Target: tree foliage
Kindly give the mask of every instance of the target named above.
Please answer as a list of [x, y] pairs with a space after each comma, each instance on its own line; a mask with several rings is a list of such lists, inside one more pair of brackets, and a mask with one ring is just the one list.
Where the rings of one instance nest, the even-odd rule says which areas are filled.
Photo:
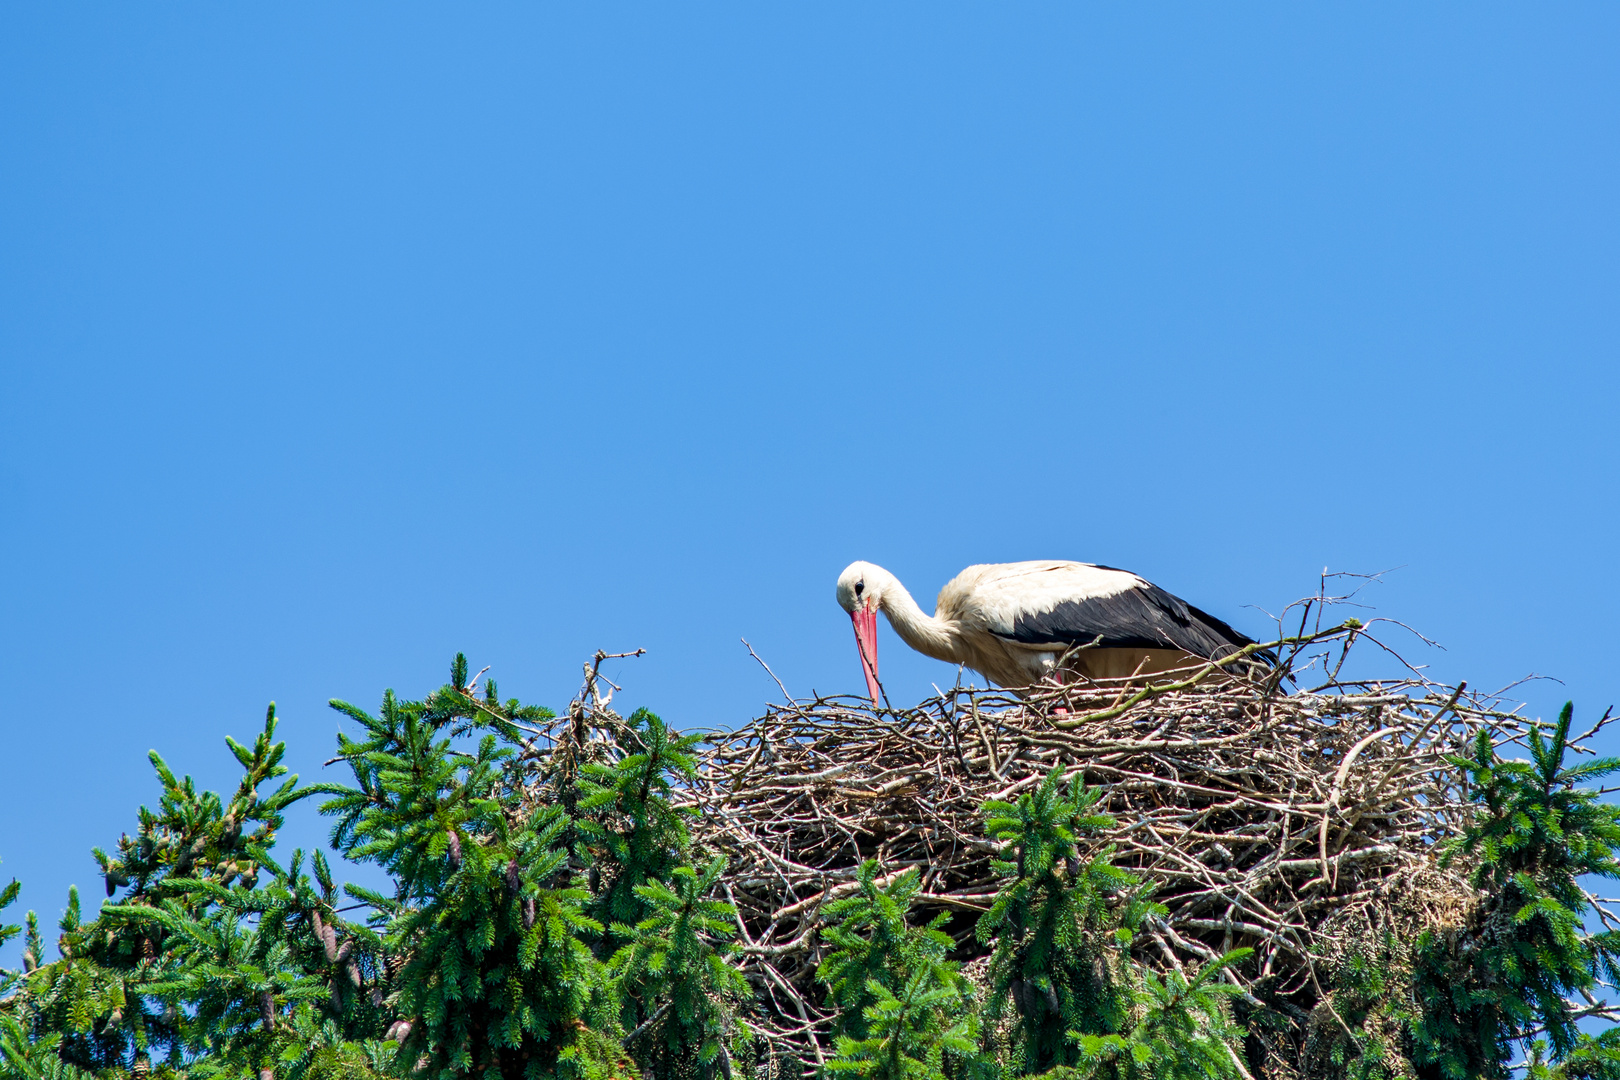
[[634, 712], [613, 736], [622, 755], [614, 762], [585, 762], [582, 768], [579, 828], [599, 873], [592, 913], [609, 927], [634, 927], [652, 911], [652, 901], [641, 891], [650, 882], [665, 882], [686, 856], [690, 841], [687, 821], [696, 811], [672, 805], [673, 785], [696, 776], [697, 763], [692, 751], [701, 738], [670, 731], [659, 716], [644, 708]]
[[[0, 912], [11, 906], [19, 895], [21, 886], [18, 880], [14, 879], [0, 891]], [[0, 968], [0, 998], [10, 992], [20, 977], [20, 973], [12, 970]], [[23, 931], [21, 926], [0, 921], [0, 947]]]
[[865, 1080], [945, 1080], [948, 1058], [972, 1062], [978, 1050], [972, 1018], [960, 1012], [960, 995], [952, 986], [942, 985], [925, 969], [913, 973], [895, 993], [877, 979], [869, 979], [866, 989], [870, 1001], [861, 1011], [861, 1026], [867, 1033], [864, 1039], [841, 1034], [836, 1041], [837, 1057], [827, 1064], [832, 1073], [858, 1076]]
[[1079, 1065], [1062, 1073], [1078, 1080], [1237, 1080], [1244, 1072], [1232, 1047], [1244, 1032], [1231, 1022], [1226, 999], [1238, 991], [1235, 986], [1218, 981], [1222, 969], [1245, 958], [1251, 950], [1238, 949], [1202, 966], [1190, 979], [1178, 971], [1162, 977], [1143, 967], [1132, 968], [1132, 1020], [1125, 1034], [1070, 1033], [1080, 1052]]
[[943, 929], [950, 916], [942, 912], [926, 925], [914, 926], [908, 917], [923, 880], [917, 868], [907, 870], [878, 885], [879, 863], [869, 859], [858, 869], [855, 893], [826, 905], [824, 939], [829, 948], [816, 973], [838, 1010], [833, 1030], [837, 1055], [830, 1069], [883, 1080], [914, 1077], [934, 1080], [947, 1072], [977, 1071], [979, 1028], [972, 985], [960, 974], [960, 965], [948, 959], [956, 943]]
[[[283, 820], [283, 810], [306, 794], [292, 775], [271, 792], [261, 789], [288, 774], [282, 763], [286, 744], [274, 741], [276, 718], [273, 705], [251, 748], [227, 737], [226, 744], [244, 771], [231, 799], [198, 789], [190, 777], [178, 778], [155, 750], [148, 756], [162, 788], [157, 809], [140, 808], [135, 835], [123, 834], [112, 855], [94, 849], [109, 898], [125, 893], [89, 923], [83, 922], [78, 891], [72, 888], [60, 926], [59, 959], [46, 963], [36, 920], [30, 915], [22, 994], [6, 1009], [32, 1050], [14, 1055], [20, 1070], [40, 1039], [50, 1043], [62, 1064], [106, 1076], [146, 1077], [156, 1070], [174, 1073], [213, 1044], [214, 1031], [194, 1014], [198, 1004], [182, 998], [178, 983], [195, 957], [195, 940], [185, 932], [231, 919], [221, 908], [222, 899], [254, 889]], [[213, 990], [215, 1002], [228, 991]]]
[[1111, 826], [1114, 819], [1094, 811], [1100, 794], [1086, 786], [1078, 773], [1065, 784], [1061, 767], [1055, 767], [1035, 790], [1021, 794], [1017, 802], [992, 801], [985, 804], [987, 834], [1002, 845], [996, 868], [1006, 882], [977, 926], [980, 940], [995, 943], [990, 965], [991, 990], [985, 1017], [998, 1022], [1010, 1005], [1015, 1015], [1013, 1050], [1016, 1070], [1028, 1074], [1078, 1062], [1078, 1050], [1069, 1032], [1097, 1035], [1120, 1034], [1127, 1026], [1130, 997], [1122, 977], [1120, 948], [1129, 943], [1133, 926], [1152, 909], [1140, 899], [1138, 879], [1111, 864], [1112, 849], [1105, 846], [1082, 861], [1077, 842]]
[[1573, 706], [1567, 703], [1546, 737], [1533, 728], [1529, 734], [1530, 761], [1502, 760], [1487, 732], [1480, 732], [1469, 755], [1450, 759], [1466, 773], [1478, 814], [1462, 835], [1447, 842], [1442, 860], [1465, 860], [1482, 899], [1465, 929], [1450, 937], [1429, 933], [1417, 944], [1414, 989], [1417, 1002], [1412, 1028], [1413, 1060], [1428, 1073], [1448, 1078], [1506, 1077], [1509, 1063], [1543, 1036], [1556, 1059], [1568, 1057], [1580, 1046], [1585, 1059], [1608, 1051], [1581, 1040], [1573, 998], [1593, 990], [1601, 974], [1612, 984], [1619, 980], [1620, 932], [1587, 932], [1583, 922], [1590, 908], [1580, 877], [1620, 878], [1615, 848], [1620, 845], [1620, 808], [1602, 802], [1588, 784], [1620, 770], [1620, 758], [1602, 758], [1566, 766]]
[[635, 888], [649, 915], [634, 927], [616, 926], [619, 937], [628, 941], [613, 958], [613, 969], [623, 993], [638, 995], [652, 1013], [627, 1041], [630, 1050], [655, 1078], [719, 1074], [731, 1078], [733, 1051], [747, 1042], [737, 1021], [737, 1005], [751, 993], [747, 980], [732, 962], [737, 931], [733, 906], [713, 896], [726, 866], [723, 856], [714, 858], [701, 873], [688, 865], [674, 868], [668, 883], [655, 879]]
[[[748, 1080], [760, 1065], [749, 1017], [759, 998], [739, 965], [745, 949], [722, 855], [695, 843], [681, 789], [697, 775], [697, 742], [644, 709], [608, 730], [573, 730], [553, 745], [531, 737], [550, 711], [499, 698], [492, 679], [477, 693], [458, 654], [448, 684], [419, 701], [386, 693], [377, 714], [333, 701], [359, 731], [337, 738], [348, 781], [306, 786], [287, 774], [273, 706], [251, 745], [225, 740], [243, 775], [229, 798], [199, 788], [151, 753], [161, 795], [108, 850], [94, 850], [108, 901], [89, 917], [71, 888], [51, 958], [36, 914], [0, 926], [0, 945], [22, 936], [22, 969], [0, 972], [0, 1080], [450, 1080], [475, 1075], [513, 1080]], [[1101, 793], [1057, 767], [1033, 788], [983, 807], [1000, 886], [976, 924], [916, 915], [929, 873], [864, 862], [850, 890], [821, 904], [818, 981], [825, 988], [827, 1073], [871, 1080], [1233, 1080], [1247, 1076], [1228, 969], [1248, 956], [1241, 948], [1190, 971], [1157, 969], [1135, 951], [1140, 926], [1167, 915], [1135, 876], [1114, 865]], [[1620, 813], [1593, 788], [1620, 760], [1571, 761], [1570, 707], [1555, 724], [1528, 734], [1529, 761], [1504, 760], [1487, 732], [1459, 757], [1475, 812], [1466, 829], [1443, 845], [1438, 860], [1466, 870], [1477, 900], [1460, 926], [1406, 939], [1385, 928], [1335, 960], [1320, 1009], [1332, 1018], [1311, 1053], [1311, 1077], [1352, 1080], [1620, 1079], [1620, 1037], [1581, 1026], [1609, 1013], [1599, 996], [1620, 978], [1620, 932], [1591, 928], [1584, 879], [1620, 877]], [[276, 854], [285, 809], [318, 793], [337, 854], [382, 874], [384, 886], [339, 885], [324, 852]], [[970, 980], [959, 959], [976, 952], [988, 965]], [[0, 888], [0, 914], [16, 902], [19, 885]]]
[[322, 785], [322, 813], [336, 817], [332, 841], [348, 859], [382, 866], [396, 882], [393, 897], [356, 896], [378, 902], [385, 949], [405, 958], [394, 995], [402, 1018], [400, 1063], [414, 1062], [413, 1074], [444, 1080], [474, 1072], [495, 1072], [508, 1080], [607, 1075], [617, 1069], [618, 1057], [595, 1054], [600, 1043], [579, 1037], [584, 1029], [613, 1032], [617, 1015], [606, 971], [588, 945], [604, 928], [586, 912], [592, 897], [581, 883], [563, 838], [569, 824], [562, 807], [534, 802], [515, 765], [524, 745], [517, 723], [551, 714], [498, 699], [491, 681], [481, 702], [456, 680], [465, 678], [466, 660], [458, 655], [449, 684], [422, 701], [402, 701], [388, 692], [376, 717], [342, 701], [332, 705], [362, 725], [364, 739], [339, 738], [339, 755], [351, 768], [354, 785]]
[[1439, 863], [1465, 869], [1475, 898], [1461, 924], [1404, 939], [1389, 928], [1356, 943], [1337, 964], [1323, 1008], [1330, 1015], [1317, 1054], [1323, 1075], [1355, 1080], [1503, 1080], [1518, 1073], [1537, 1078], [1620, 1077], [1620, 1047], [1612, 1028], [1595, 1037], [1579, 1028], [1583, 1016], [1609, 1017], [1597, 994], [1616, 982], [1620, 933], [1585, 925], [1593, 907], [1580, 879], [1620, 877], [1620, 812], [1589, 785], [1620, 770], [1620, 759], [1599, 757], [1568, 765], [1573, 707], [1567, 703], [1554, 724], [1527, 733], [1529, 760], [1503, 759], [1489, 731], [1481, 731], [1467, 752], [1448, 759], [1463, 772], [1475, 813], [1461, 833], [1441, 844]]

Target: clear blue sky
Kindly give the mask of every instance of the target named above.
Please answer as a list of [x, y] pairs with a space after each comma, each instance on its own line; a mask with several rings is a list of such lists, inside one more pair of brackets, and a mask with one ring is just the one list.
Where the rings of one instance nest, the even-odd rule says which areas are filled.
[[[619, 670], [626, 697], [684, 726], [737, 724], [775, 691], [737, 641], [746, 634], [795, 692], [860, 688], [849, 624], [831, 598], [835, 574], [855, 557], [884, 563], [926, 601], [969, 562], [1064, 556], [1132, 568], [1253, 633], [1328, 568], [1396, 571], [1371, 599], [1447, 647], [1417, 654], [1440, 677], [1494, 687], [1534, 671], [1565, 679], [1524, 690], [1538, 714], [1573, 696], [1587, 717], [1619, 697], [1616, 549], [1620, 314], [1620, 10], [1610, 5], [854, 5], [8, 5], [0, 17], [0, 879], [24, 878], [24, 903], [54, 918], [70, 880], [99, 894], [88, 847], [112, 842], [156, 792], [145, 750], [217, 786], [235, 779], [223, 734], [250, 735], [274, 698], [298, 769], [313, 779], [338, 727], [328, 696], [373, 705], [387, 685], [415, 696], [440, 683], [457, 648], [523, 698], [561, 706], [591, 650], [647, 647], [649, 656]], [[954, 670], [908, 654], [884, 627], [889, 694], [914, 700]], [[301, 810], [288, 836], [309, 843], [325, 826]]]

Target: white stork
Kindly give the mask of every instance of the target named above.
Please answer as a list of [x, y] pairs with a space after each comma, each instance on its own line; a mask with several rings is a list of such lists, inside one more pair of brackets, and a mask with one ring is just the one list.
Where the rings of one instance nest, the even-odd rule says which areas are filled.
[[1228, 625], [1128, 571], [1072, 561], [1034, 561], [970, 566], [941, 589], [933, 616], [925, 614], [895, 576], [874, 564], [857, 561], [844, 570], [837, 582], [837, 601], [851, 616], [870, 694], [878, 700], [876, 614], [881, 610], [906, 644], [930, 657], [971, 667], [998, 685], [1015, 688], [1033, 685], [1054, 674], [1064, 652], [1077, 646], [1065, 669], [1090, 679], [1124, 678], [1174, 669], [1198, 660], [1220, 659], [1254, 642]]

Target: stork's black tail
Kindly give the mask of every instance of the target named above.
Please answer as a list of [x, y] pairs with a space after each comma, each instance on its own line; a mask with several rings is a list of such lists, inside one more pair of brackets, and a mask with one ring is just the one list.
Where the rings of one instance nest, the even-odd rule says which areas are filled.
[[[1220, 660], [1257, 643], [1228, 624], [1188, 603], [1187, 610], [1196, 622], [1203, 623], [1202, 628], [1215, 641], [1207, 659]], [[1273, 650], [1259, 650], [1248, 654], [1247, 659], [1275, 668], [1280, 661]]]

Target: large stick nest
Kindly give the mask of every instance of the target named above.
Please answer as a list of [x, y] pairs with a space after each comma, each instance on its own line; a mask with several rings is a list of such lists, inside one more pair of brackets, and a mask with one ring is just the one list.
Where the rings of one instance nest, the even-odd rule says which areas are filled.
[[[745, 969], [760, 997], [751, 1024], [775, 1058], [823, 1061], [832, 1017], [813, 974], [823, 955], [819, 917], [827, 901], [853, 889], [857, 865], [874, 858], [890, 876], [916, 866], [924, 875], [922, 919], [945, 909], [964, 961], [985, 955], [972, 930], [997, 889], [981, 808], [988, 799], [1016, 799], [1057, 765], [1106, 793], [1102, 805], [1117, 824], [1093, 843], [1114, 845], [1114, 861], [1150, 881], [1169, 915], [1149, 921], [1134, 949], [1147, 964], [1188, 969], [1242, 945], [1255, 954], [1229, 973], [1251, 1007], [1269, 1008], [1294, 1029], [1282, 1038], [1297, 1045], [1323, 993], [1322, 957], [1336, 928], [1360, 907], [1399, 908], [1410, 930], [1455, 923], [1466, 906], [1463, 884], [1434, 868], [1435, 843], [1460, 829], [1466, 812], [1460, 774], [1442, 755], [1459, 752], [1483, 725], [1512, 736], [1522, 725], [1495, 702], [1430, 682], [1410, 667], [1395, 681], [1341, 681], [1350, 647], [1372, 639], [1369, 628], [1352, 623], [1273, 642], [1276, 666], [1237, 677], [1213, 664], [1136, 681], [1040, 687], [1017, 693], [959, 685], [911, 708], [882, 707], [848, 696], [783, 701], [736, 731], [713, 734], [685, 800], [700, 812], [694, 834], [699, 846], [728, 856], [727, 893], [738, 909]], [[580, 697], [559, 723], [580, 734], [617, 728], [597, 658]]]

